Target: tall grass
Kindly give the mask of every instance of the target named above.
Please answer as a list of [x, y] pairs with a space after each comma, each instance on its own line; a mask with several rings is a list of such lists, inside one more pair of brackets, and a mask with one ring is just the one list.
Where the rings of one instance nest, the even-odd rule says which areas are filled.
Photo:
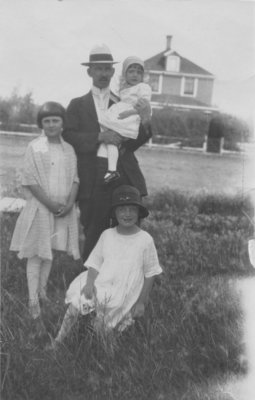
[[[27, 301], [27, 290], [24, 263], [8, 252], [8, 248], [16, 217], [4, 215], [2, 219], [1, 241], [2, 249], [2, 321], [1, 325], [2, 345], [2, 393], [4, 399], [55, 400], [79, 400], [83, 399], [102, 400], [120, 399], [129, 400], [147, 399], [156, 400], [221, 400], [225, 399], [222, 384], [229, 376], [245, 373], [245, 367], [240, 361], [242, 350], [242, 313], [237, 295], [233, 287], [238, 276], [251, 274], [252, 270], [248, 260], [247, 247], [250, 225], [249, 221], [242, 212], [243, 206], [248, 213], [249, 204], [239, 199], [230, 199], [232, 207], [228, 207], [227, 199], [223, 208], [222, 198], [214, 198], [209, 208], [207, 199], [189, 197], [173, 192], [161, 192], [146, 202], [151, 212], [143, 227], [154, 236], [164, 273], [156, 281], [152, 292], [150, 304], [144, 317], [122, 334], [98, 334], [91, 329], [90, 318], [82, 317], [58, 353], [45, 352], [44, 347], [46, 339], [36, 340], [31, 336], [31, 324], [26, 307]], [[44, 310], [43, 318], [50, 334], [55, 334], [61, 322], [65, 309], [63, 302], [65, 290], [72, 279], [80, 271], [81, 265], [62, 254], [56, 254], [48, 291], [52, 301], [51, 307]]]

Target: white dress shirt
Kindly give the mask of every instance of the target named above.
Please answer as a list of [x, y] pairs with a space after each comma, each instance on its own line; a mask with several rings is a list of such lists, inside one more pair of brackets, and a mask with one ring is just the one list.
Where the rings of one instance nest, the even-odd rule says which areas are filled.
[[96, 109], [97, 115], [99, 118], [100, 116], [102, 111], [106, 111], [108, 108], [110, 96], [110, 89], [109, 87], [101, 89], [98, 88], [94, 86], [92, 86], [92, 94]]

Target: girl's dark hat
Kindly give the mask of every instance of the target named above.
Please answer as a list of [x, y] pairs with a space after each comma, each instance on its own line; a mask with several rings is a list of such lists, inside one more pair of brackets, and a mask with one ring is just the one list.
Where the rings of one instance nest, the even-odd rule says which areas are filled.
[[64, 124], [65, 120], [65, 109], [60, 103], [54, 102], [46, 102], [41, 106], [37, 115], [37, 123], [38, 127], [42, 129], [42, 119], [49, 116], [58, 116], [62, 118]]
[[107, 64], [113, 64], [117, 63], [117, 62], [113, 60], [113, 57], [110, 50], [106, 45], [102, 44], [103, 45], [98, 45], [92, 48], [89, 56], [89, 60], [90, 61], [81, 63], [81, 65], [90, 66], [94, 64], [102, 64], [100, 63]]
[[122, 185], [117, 188], [113, 191], [112, 200], [111, 211], [112, 213], [117, 206], [126, 205], [136, 205], [139, 207], [140, 215], [139, 213], [140, 218], [144, 218], [148, 216], [149, 212], [146, 207], [142, 204], [142, 201], [140, 193], [135, 187], [128, 185]]

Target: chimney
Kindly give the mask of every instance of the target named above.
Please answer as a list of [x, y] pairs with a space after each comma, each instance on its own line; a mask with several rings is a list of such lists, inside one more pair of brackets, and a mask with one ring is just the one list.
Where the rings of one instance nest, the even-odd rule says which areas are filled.
[[166, 44], [166, 50], [171, 50], [171, 47], [172, 35], [167, 35], [166, 38], [167, 39]]

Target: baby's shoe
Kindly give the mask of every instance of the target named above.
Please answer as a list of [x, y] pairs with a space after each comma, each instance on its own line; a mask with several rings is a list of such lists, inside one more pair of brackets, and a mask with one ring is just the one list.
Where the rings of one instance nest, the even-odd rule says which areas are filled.
[[104, 184], [107, 185], [108, 185], [117, 180], [120, 178], [120, 175], [118, 171], [107, 171], [107, 172], [104, 178]]

